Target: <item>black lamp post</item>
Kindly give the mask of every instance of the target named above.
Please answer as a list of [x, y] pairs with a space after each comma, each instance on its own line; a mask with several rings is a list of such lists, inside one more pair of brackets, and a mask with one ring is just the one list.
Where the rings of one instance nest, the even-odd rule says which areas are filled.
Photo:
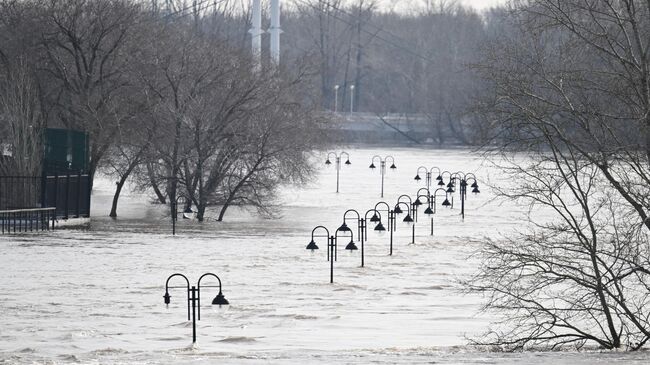
[[[361, 267], [364, 267], [364, 232], [366, 228], [366, 223], [365, 218], [361, 216], [357, 210], [353, 209], [349, 209], [344, 213], [342, 225], [337, 229], [343, 232], [350, 231], [351, 233], [351, 229], [347, 225], [346, 220], [351, 219], [356, 219], [358, 233], [358, 237], [360, 237], [361, 247]], [[347, 214], [352, 213], [356, 214], [356, 218], [354, 217], [349, 218]]]
[[[395, 224], [396, 214], [394, 210], [384, 201], [379, 201], [375, 206], [374, 210], [379, 212], [379, 206], [383, 204], [386, 208], [385, 211], [387, 212], [388, 220], [387, 218], [388, 229], [390, 237], [390, 244], [389, 255], [393, 255], [393, 233], [395, 230]], [[386, 228], [379, 222], [375, 229], [375, 230], [380, 232], [385, 230]]]
[[329, 156], [333, 155], [335, 160], [335, 164], [337, 176], [337, 185], [336, 192], [339, 193], [340, 170], [341, 168], [341, 158], [345, 155], [346, 158], [345, 165], [351, 165], [348, 152], [343, 151], [338, 154], [334, 152], [329, 152], [327, 156], [327, 158], [325, 162], [326, 165], [331, 165], [332, 163]]
[[[380, 234], [384, 233], [386, 230], [382, 223], [381, 213], [376, 209], [369, 209], [365, 214], [362, 219], [363, 223], [364, 231], [362, 231], [362, 243], [364, 239], [364, 233], [365, 235], [365, 240], [366, 242], [368, 237], [367, 226], [367, 222], [375, 223], [375, 227], [374, 230]], [[369, 220], [368, 216], [372, 212], [373, 214]]]
[[[398, 202], [395, 210], [397, 214], [400, 204], [406, 204], [406, 212], [407, 214], [402, 221], [412, 226], [412, 240], [411, 244], [415, 244], [415, 222], [417, 222], [417, 207], [414, 203], [410, 196], [404, 194], [398, 197]], [[404, 198], [408, 199], [408, 203], [402, 201], [403, 197]], [[400, 208], [399, 210], [401, 212], [402, 212]]]
[[[196, 329], [197, 311], [198, 313], [198, 320], [200, 320], [200, 298], [201, 280], [207, 276], [212, 276], [218, 280], [219, 284], [218, 286], [203, 286], [214, 288], [218, 287], [219, 291], [217, 295], [212, 301], [212, 305], [228, 305], [229, 303], [222, 294], [222, 284], [220, 278], [216, 275], [212, 273], [205, 273], [200, 277], [196, 286], [191, 286], [188, 278], [184, 274], [176, 273], [171, 275], [167, 278], [165, 286], [164, 303], [169, 306], [171, 296], [169, 294], [169, 288], [187, 288], [188, 321], [190, 318], [191, 313], [193, 336], [193, 343], [196, 343]], [[182, 277], [186, 282], [187, 286], [174, 286], [170, 287], [169, 283], [172, 278], [177, 276]]]
[[[420, 188], [417, 192], [416, 196], [417, 196], [416, 202], [420, 202], [418, 206], [422, 204], [420, 198], [426, 198], [427, 206], [427, 207], [424, 212], [425, 215], [430, 216], [431, 224], [431, 234], [433, 237], [433, 216], [434, 212], [432, 208], [433, 199], [432, 198], [430, 194], [429, 188]], [[423, 195], [422, 192], [426, 192]]]
[[347, 245], [345, 249], [348, 250], [358, 250], [353, 240], [353, 234], [350, 229], [341, 231], [340, 229], [336, 229], [335, 235], [330, 235], [328, 230], [323, 226], [318, 226], [312, 230], [312, 238], [311, 242], [307, 245], [306, 249], [310, 250], [314, 250], [319, 249], [313, 238], [318, 236], [314, 233], [317, 229], [321, 229], [325, 231], [328, 236], [328, 259], [330, 263], [330, 283], [333, 283], [334, 263], [337, 259], [337, 243], [339, 236], [339, 232], [349, 232], [350, 236], [350, 241]]
[[372, 159], [369, 168], [374, 170], [376, 167], [374, 163], [377, 158], [380, 164], [381, 184], [381, 197], [384, 198], [384, 179], [386, 171], [386, 165], [390, 158], [390, 162], [391, 164], [389, 168], [393, 170], [397, 168], [394, 161], [394, 157], [389, 155], [382, 159], [380, 155], [375, 155]]
[[433, 178], [433, 173], [435, 169], [436, 171], [436, 181], [438, 181], [442, 180], [442, 177], [440, 173], [440, 169], [439, 168], [434, 166], [428, 170], [425, 166], [420, 166], [417, 171], [414, 180], [419, 181], [421, 181], [420, 173], [423, 171], [425, 175], [426, 181], [425, 179], [426, 187], [430, 190]]
[[177, 219], [178, 209], [177, 209], [179, 201], [182, 201], [184, 206], [187, 200], [184, 196], [180, 195], [176, 197], [176, 199], [171, 202], [172, 208], [172, 212], [171, 216], [172, 220], [172, 225], [173, 235], [175, 235], [176, 231], [176, 223]]
[[471, 173], [465, 174], [461, 172], [458, 172], [454, 175], [460, 177], [460, 185], [461, 209], [461, 215], [463, 220], [465, 215], [464, 209], [465, 205], [465, 201], [467, 197], [467, 187], [470, 179], [474, 182], [471, 185], [472, 189], [472, 193], [479, 194], [480, 192], [479, 187], [475, 175]]

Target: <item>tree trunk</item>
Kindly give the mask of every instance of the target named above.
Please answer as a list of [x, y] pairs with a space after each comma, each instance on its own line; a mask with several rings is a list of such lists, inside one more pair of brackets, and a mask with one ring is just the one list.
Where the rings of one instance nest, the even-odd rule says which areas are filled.
[[166, 204], [166, 199], [165, 195], [161, 192], [155, 179], [152, 165], [149, 163], [145, 166], [147, 167], [147, 171], [150, 182], [151, 185], [157, 197], [158, 201], [162, 204]]
[[217, 221], [221, 222], [223, 219], [228, 208], [229, 208], [230, 202], [226, 202], [222, 207], [220, 211], [219, 215], [217, 219]]
[[109, 217], [114, 218], [118, 217], [117, 216], [117, 207], [120, 194], [126, 180], [123, 176], [116, 184], [116, 191], [115, 191], [112, 203], [111, 211], [110, 212]]

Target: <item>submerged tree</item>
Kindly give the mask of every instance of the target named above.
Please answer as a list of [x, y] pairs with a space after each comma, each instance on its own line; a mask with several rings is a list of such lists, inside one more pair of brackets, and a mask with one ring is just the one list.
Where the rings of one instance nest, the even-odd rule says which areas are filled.
[[[503, 155], [505, 163], [501, 163], [513, 184], [512, 188], [497, 190], [500, 195], [530, 207], [529, 220], [533, 229], [514, 238], [487, 243], [481, 253], [485, 259], [478, 274], [469, 286], [488, 295], [486, 309], [502, 312], [507, 318], [483, 342], [516, 349], [538, 346], [593, 345], [609, 349], [623, 347], [639, 350], [650, 338], [650, 148], [650, 3], [632, 0], [568, 1], [535, 0], [516, 3], [507, 21], [511, 33], [498, 35], [486, 52], [482, 72], [493, 84], [497, 94], [483, 109], [493, 118], [494, 144]], [[540, 205], [555, 214], [550, 218], [538, 215]], [[519, 152], [524, 158], [512, 158], [511, 152]]]

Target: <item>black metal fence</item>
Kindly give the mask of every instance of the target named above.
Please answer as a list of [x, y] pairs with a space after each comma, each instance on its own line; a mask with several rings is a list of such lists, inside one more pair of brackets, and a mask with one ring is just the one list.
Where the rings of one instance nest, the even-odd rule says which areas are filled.
[[56, 208], [54, 214], [57, 219], [77, 218], [90, 216], [90, 193], [91, 185], [89, 175], [80, 173], [74, 174], [69, 173], [64, 175], [53, 175], [37, 177], [11, 176], [0, 176], [0, 211], [43, 208]]
[[34, 209], [6, 210], [0, 211], [0, 230], [2, 234], [11, 233], [17, 233], [49, 230], [50, 226], [54, 229], [55, 217], [55, 208], [38, 208]]
[[51, 176], [47, 176], [42, 183], [44, 187], [44, 193], [42, 196], [42, 207], [56, 207], [56, 217], [64, 219], [86, 217], [90, 217], [90, 192], [91, 186], [89, 176], [80, 174], [72, 175], [68, 174], [63, 176], [57, 175]]

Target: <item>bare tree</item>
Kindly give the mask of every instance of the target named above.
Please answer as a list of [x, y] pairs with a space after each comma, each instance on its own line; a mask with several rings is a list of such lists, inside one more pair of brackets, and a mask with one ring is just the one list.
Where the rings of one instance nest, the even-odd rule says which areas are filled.
[[140, 46], [128, 42], [128, 38], [140, 12], [138, 4], [125, 0], [100, 0], [96, 1], [80, 0], [65, 1], [51, 0], [43, 10], [41, 19], [47, 28], [42, 34], [42, 44], [46, 57], [44, 66], [50, 85], [56, 92], [51, 94], [50, 102], [57, 106], [56, 113], [57, 123], [69, 128], [87, 131], [91, 138], [89, 174], [94, 175], [102, 159], [119, 133], [119, 125], [130, 113], [128, 99], [122, 97], [129, 94], [122, 91], [130, 85], [126, 74], [132, 53], [127, 46]]
[[45, 125], [45, 118], [42, 112], [39, 91], [30, 69], [24, 62], [20, 61], [0, 76], [0, 144], [6, 144], [12, 157], [4, 157], [0, 162], [0, 175], [25, 176], [37, 176], [41, 174], [43, 150], [42, 135]]
[[538, 345], [554, 346], [594, 344], [603, 348], [640, 349], [650, 338], [649, 308], [650, 250], [649, 244], [650, 170], [648, 155], [648, 55], [650, 3], [637, 1], [554, 1], [538, 0], [516, 4], [507, 22], [507, 28], [515, 33], [500, 33], [487, 49], [483, 75], [492, 82], [496, 93], [484, 111], [493, 119], [494, 145], [501, 152], [525, 152], [529, 161], [515, 160], [504, 169], [518, 185], [506, 190], [498, 190], [501, 195], [531, 206], [532, 213], [541, 205], [554, 213], [553, 219], [545, 221], [531, 216], [532, 230], [512, 240], [488, 243], [482, 253], [486, 258], [478, 275], [469, 286], [488, 295], [487, 309], [503, 312], [508, 318], [487, 342], [515, 349]]

